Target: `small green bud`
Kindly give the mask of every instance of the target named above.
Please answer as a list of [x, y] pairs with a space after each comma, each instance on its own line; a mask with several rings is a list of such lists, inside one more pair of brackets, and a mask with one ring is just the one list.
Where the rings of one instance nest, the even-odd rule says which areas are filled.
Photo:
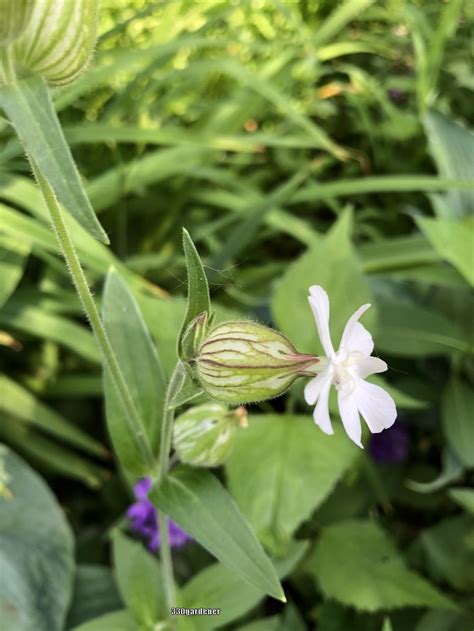
[[272, 398], [283, 394], [299, 375], [312, 375], [316, 372], [315, 367], [319, 361], [317, 357], [298, 353], [286, 337], [273, 329], [248, 321], [231, 321], [214, 328], [200, 347], [196, 360], [196, 375], [204, 390], [213, 398], [229, 404], [244, 404]]
[[63, 85], [71, 83], [87, 68], [96, 40], [99, 4], [98, 0], [42, 0], [34, 2], [33, 12], [26, 28], [19, 39], [14, 43], [13, 58], [17, 75], [21, 77], [36, 74], [42, 75], [50, 85]]
[[238, 426], [247, 427], [247, 417], [245, 409], [241, 407], [230, 411], [226, 406], [216, 403], [208, 403], [191, 408], [177, 418], [174, 423], [173, 432], [173, 445], [181, 461], [194, 466], [209, 467], [215, 467], [223, 463], [229, 454], [233, 446]]
[[4, 46], [8, 45], [20, 36], [26, 27], [30, 19], [33, 8], [33, 0], [0, 0], [0, 46]]

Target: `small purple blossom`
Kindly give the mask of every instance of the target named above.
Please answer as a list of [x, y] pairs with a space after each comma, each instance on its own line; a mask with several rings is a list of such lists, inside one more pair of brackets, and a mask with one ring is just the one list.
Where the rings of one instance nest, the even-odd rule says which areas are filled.
[[405, 425], [398, 421], [391, 427], [378, 434], [374, 434], [371, 439], [369, 446], [370, 453], [374, 461], [378, 463], [388, 463], [401, 462], [407, 459], [409, 447], [409, 434]]
[[[127, 517], [129, 518], [132, 531], [143, 538], [146, 541], [148, 549], [153, 552], [156, 552], [160, 546], [160, 535], [157, 510], [148, 498], [148, 494], [152, 486], [152, 482], [151, 478], [144, 478], [135, 484], [134, 489], [134, 494], [137, 501], [130, 506], [127, 511]], [[172, 520], [168, 520], [168, 530], [170, 543], [171, 547], [176, 548], [181, 547], [193, 539], [185, 532]]]
[[399, 89], [395, 88], [389, 88], [387, 91], [389, 97], [392, 102], [397, 103], [404, 103], [407, 99], [407, 93]]

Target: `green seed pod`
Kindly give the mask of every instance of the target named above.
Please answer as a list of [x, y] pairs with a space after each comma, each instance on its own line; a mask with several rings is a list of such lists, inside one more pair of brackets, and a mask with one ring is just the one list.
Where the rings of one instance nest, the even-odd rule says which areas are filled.
[[315, 367], [319, 361], [317, 357], [298, 353], [291, 343], [279, 332], [267, 327], [248, 321], [231, 321], [213, 328], [201, 346], [195, 361], [196, 375], [204, 390], [213, 398], [229, 404], [244, 404], [272, 398], [283, 394], [299, 375], [311, 375], [316, 372]]
[[30, 20], [33, 8], [33, 0], [0, 0], [0, 46], [4, 46], [8, 45], [18, 38], [24, 30]]
[[20, 38], [14, 43], [14, 58], [15, 68], [18, 76], [41, 74], [50, 85], [64, 85], [73, 82], [87, 67], [96, 41], [99, 5], [98, 0], [43, 0], [35, 2], [30, 21]]
[[226, 406], [216, 403], [208, 403], [191, 408], [177, 418], [174, 423], [173, 432], [173, 445], [181, 461], [194, 466], [209, 467], [215, 467], [223, 463], [229, 454], [233, 446], [238, 426], [247, 427], [247, 417], [245, 409], [241, 407], [230, 411]]

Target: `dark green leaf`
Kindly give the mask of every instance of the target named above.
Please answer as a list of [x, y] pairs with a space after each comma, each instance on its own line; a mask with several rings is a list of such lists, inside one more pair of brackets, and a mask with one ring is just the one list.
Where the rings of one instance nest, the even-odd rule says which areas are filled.
[[207, 471], [194, 469], [180, 465], [170, 473], [161, 484], [152, 490], [150, 498], [156, 506], [175, 521], [225, 565], [246, 581], [260, 590], [280, 600], [284, 600], [284, 595], [274, 568], [250, 526], [227, 491], [213, 475]]
[[42, 479], [16, 455], [1, 444], [0, 463], [5, 473], [0, 494], [0, 619], [2, 628], [9, 631], [62, 631], [72, 591], [74, 566], [72, 533], [56, 500]]
[[443, 426], [445, 435], [449, 444], [464, 465], [468, 467], [474, 467], [474, 425], [473, 421], [474, 399], [474, 392], [468, 385], [456, 377], [453, 377], [447, 386], [443, 396], [442, 411]]

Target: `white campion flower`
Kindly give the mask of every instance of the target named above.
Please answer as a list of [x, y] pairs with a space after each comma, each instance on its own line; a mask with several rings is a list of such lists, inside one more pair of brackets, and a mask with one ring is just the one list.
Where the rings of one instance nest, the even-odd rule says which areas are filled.
[[370, 304], [363, 305], [350, 317], [344, 329], [339, 348], [336, 353], [332, 344], [329, 326], [329, 297], [322, 287], [316, 285], [310, 287], [309, 302], [314, 315], [321, 343], [327, 356], [322, 371], [306, 385], [304, 393], [306, 402], [311, 405], [316, 404], [314, 411], [314, 422], [327, 434], [334, 434], [329, 414], [328, 403], [330, 388], [333, 384], [337, 391], [339, 411], [346, 433], [359, 447], [363, 448], [361, 441], [362, 430], [360, 418], [361, 414], [372, 433], [377, 433], [392, 426], [396, 419], [397, 413], [393, 398], [382, 388], [364, 380], [370, 375], [387, 371], [387, 364], [379, 358], [371, 356], [374, 346], [372, 336], [358, 320], [370, 308]]

